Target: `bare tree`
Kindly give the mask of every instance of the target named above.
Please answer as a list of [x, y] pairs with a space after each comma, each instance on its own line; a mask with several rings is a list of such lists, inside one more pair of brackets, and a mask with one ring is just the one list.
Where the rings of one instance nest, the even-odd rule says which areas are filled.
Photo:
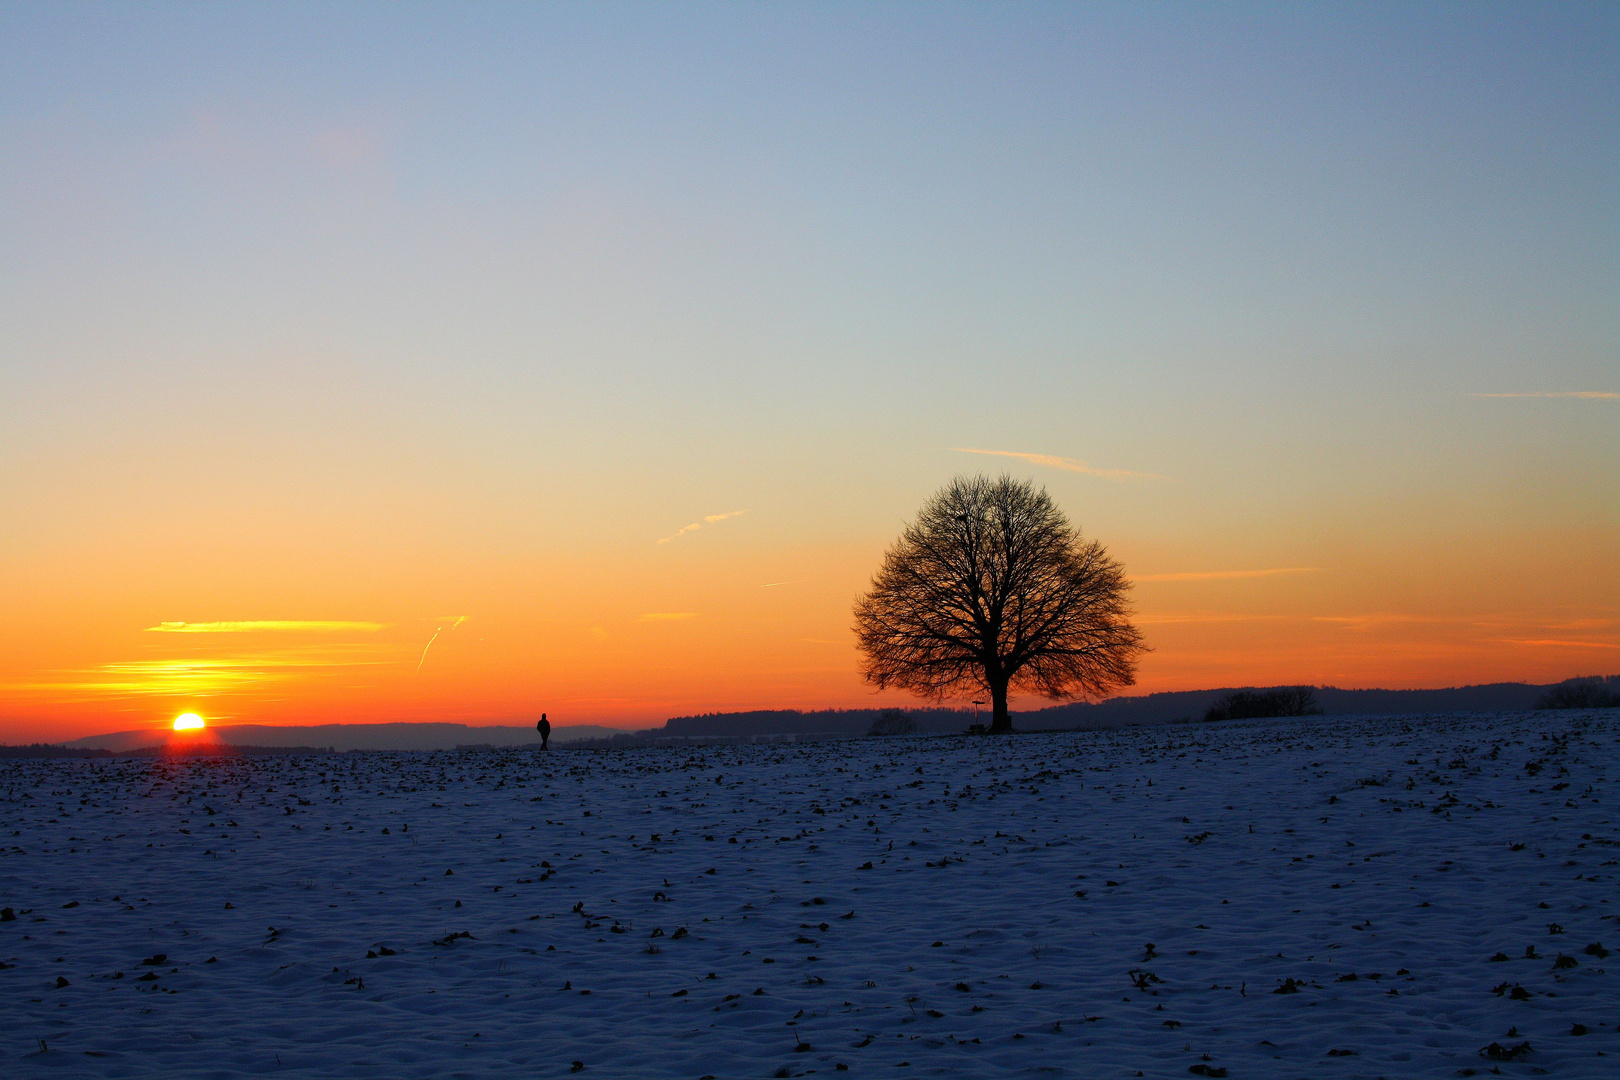
[[981, 477], [958, 477], [928, 501], [887, 554], [867, 593], [855, 603], [855, 632], [864, 657], [863, 676], [880, 688], [897, 687], [936, 700], [955, 693], [988, 690], [992, 700], [992, 732], [1010, 731], [1009, 690], [1036, 693], [1056, 700], [1101, 695], [1134, 683], [1136, 659], [1146, 648], [1130, 619], [1124, 570], [1097, 541], [1084, 541], [1044, 490], [1006, 476], [994, 481]]

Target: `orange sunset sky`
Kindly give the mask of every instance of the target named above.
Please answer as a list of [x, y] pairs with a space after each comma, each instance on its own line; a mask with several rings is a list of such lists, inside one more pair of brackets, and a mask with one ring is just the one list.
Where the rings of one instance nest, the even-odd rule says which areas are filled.
[[860, 683], [849, 612], [892, 538], [932, 491], [961, 471], [1032, 477], [1130, 572], [1148, 654], [1134, 692], [1276, 683], [1424, 687], [1620, 672], [1620, 300], [1616, 286], [1620, 18], [1612, 7], [1161, 8], [1033, 6], [526, 6], [457, 12], [431, 7], [8, 7], [0, 19], [0, 741], [53, 740], [166, 723], [189, 709], [218, 724], [438, 720], [643, 726], [697, 711], [902, 704]]

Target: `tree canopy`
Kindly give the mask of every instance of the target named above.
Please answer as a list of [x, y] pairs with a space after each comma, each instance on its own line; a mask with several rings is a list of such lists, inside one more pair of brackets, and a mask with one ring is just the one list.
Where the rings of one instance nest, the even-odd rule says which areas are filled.
[[959, 476], [931, 498], [889, 550], [868, 591], [855, 603], [855, 628], [866, 680], [881, 688], [894, 687], [935, 699], [985, 690], [992, 699], [992, 732], [1010, 730], [1009, 692], [1035, 693], [1055, 700], [1101, 696], [1134, 683], [1136, 660], [1146, 648], [1130, 617], [1126, 575], [1098, 541], [1085, 541], [1047, 494], [1028, 481]]

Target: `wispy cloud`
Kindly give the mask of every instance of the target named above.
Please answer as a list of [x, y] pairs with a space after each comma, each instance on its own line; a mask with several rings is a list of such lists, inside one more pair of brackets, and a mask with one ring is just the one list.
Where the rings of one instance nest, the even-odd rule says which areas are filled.
[[1496, 640], [1505, 643], [1531, 646], [1552, 647], [1565, 647], [1611, 649], [1620, 649], [1620, 643], [1583, 641], [1562, 639], [1523, 639], [1505, 638]]
[[1231, 570], [1138, 575], [1133, 575], [1130, 580], [1140, 582], [1193, 581], [1259, 578], [1322, 572], [1320, 567], [1290, 567], [1249, 570]]
[[761, 584], [759, 588], [772, 588], [797, 583], [796, 579], [792, 580], [774, 582]]
[[1367, 631], [1393, 625], [1467, 625], [1472, 623], [1471, 618], [1454, 616], [1436, 616], [1383, 612], [1376, 612], [1346, 616], [1311, 616], [1309, 621], [1339, 625], [1351, 631]]
[[707, 525], [712, 525], [744, 514], [749, 511], [745, 509], [725, 513], [708, 515], [699, 521], [688, 524], [669, 536], [663, 538], [656, 541], [657, 544], [666, 544], [687, 534], [700, 529]]
[[209, 622], [162, 622], [158, 625], [145, 628], [145, 632], [188, 633], [307, 633], [373, 632], [385, 629], [388, 624], [359, 621], [305, 620], [245, 620]]
[[637, 616], [638, 621], [649, 622], [661, 622], [685, 620], [699, 617], [701, 613], [691, 612], [649, 612]]
[[1139, 625], [1158, 625], [1224, 623], [1270, 621], [1280, 621], [1291, 617], [1277, 614], [1255, 614], [1199, 612], [1173, 613], [1139, 615], [1132, 620]]
[[1514, 392], [1492, 393], [1472, 393], [1467, 396], [1481, 398], [1566, 398], [1589, 399], [1620, 399], [1620, 392], [1594, 391], [1565, 391], [1563, 392]]
[[[1483, 616], [1475, 615], [1435, 615], [1389, 612], [1371, 612], [1351, 615], [1320, 615], [1308, 617], [1311, 622], [1335, 625], [1353, 632], [1375, 631], [1397, 626], [1455, 628], [1452, 632], [1487, 631], [1497, 633], [1534, 635], [1565, 630], [1596, 632], [1601, 635], [1607, 628], [1616, 625], [1616, 620], [1577, 620], [1573, 622], [1554, 622], [1508, 615]], [[1620, 648], [1619, 643], [1538, 637], [1492, 637], [1478, 639], [1507, 644], [1604, 648]]]
[[1602, 630], [1614, 627], [1620, 627], [1620, 620], [1603, 618], [1590, 618], [1547, 623], [1545, 628], [1555, 630]]
[[1051, 468], [1109, 479], [1123, 480], [1136, 479], [1166, 479], [1157, 474], [1093, 466], [1086, 462], [1057, 456], [1031, 453], [969, 448], [950, 448], [956, 452], [1011, 458]]

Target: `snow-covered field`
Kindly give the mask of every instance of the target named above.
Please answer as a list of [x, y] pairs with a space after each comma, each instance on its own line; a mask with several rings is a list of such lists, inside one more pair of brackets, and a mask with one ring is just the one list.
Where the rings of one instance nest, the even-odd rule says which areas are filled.
[[0, 1071], [7, 1076], [447, 1076], [762, 1077], [817, 1074], [1313, 1077], [1503, 1075], [1620, 1076], [1620, 953], [1620, 836], [1614, 821], [1620, 712], [1497, 716], [1286, 720], [987, 739], [925, 738], [696, 750], [361, 754], [247, 761], [0, 761], [0, 924]]

